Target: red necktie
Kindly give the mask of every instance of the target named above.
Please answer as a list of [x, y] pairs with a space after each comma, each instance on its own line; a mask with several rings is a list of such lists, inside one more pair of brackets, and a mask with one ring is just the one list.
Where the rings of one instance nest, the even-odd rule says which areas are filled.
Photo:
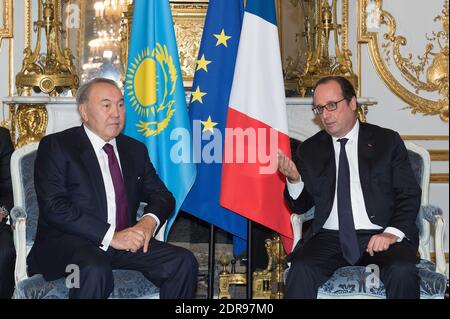
[[127, 197], [124, 183], [123, 179], [114, 149], [112, 145], [108, 143], [104, 145], [103, 149], [108, 156], [108, 162], [111, 176], [115, 193], [116, 213], [116, 231], [120, 231], [124, 229], [129, 227], [127, 207]]

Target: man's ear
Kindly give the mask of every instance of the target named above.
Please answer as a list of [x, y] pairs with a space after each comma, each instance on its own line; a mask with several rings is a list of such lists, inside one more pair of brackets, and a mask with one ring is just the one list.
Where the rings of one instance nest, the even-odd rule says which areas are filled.
[[351, 109], [354, 111], [356, 111], [358, 106], [357, 103], [356, 97], [353, 97], [350, 102]]
[[86, 106], [85, 104], [81, 104], [78, 106], [78, 110], [80, 115], [82, 119], [83, 124], [84, 123], [87, 122]]

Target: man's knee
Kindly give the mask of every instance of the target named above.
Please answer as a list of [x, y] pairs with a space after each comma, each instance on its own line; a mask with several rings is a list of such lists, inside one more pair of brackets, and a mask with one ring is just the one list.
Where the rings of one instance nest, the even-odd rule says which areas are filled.
[[389, 281], [394, 280], [400, 282], [411, 279], [415, 280], [418, 279], [418, 270], [415, 264], [407, 262], [399, 261], [388, 265], [384, 266], [381, 272], [382, 281]]
[[113, 285], [113, 276], [112, 267], [110, 261], [106, 256], [100, 255], [91, 255], [80, 263], [80, 265], [72, 265], [75, 267], [79, 267], [82, 282], [83, 281], [106, 283], [109, 285]]
[[196, 258], [192, 252], [186, 249], [182, 248], [177, 255], [180, 263], [180, 267], [184, 270], [188, 270], [191, 272], [198, 272], [198, 266], [199, 268], [198, 262]]
[[291, 261], [290, 271], [301, 273], [309, 273], [314, 270], [317, 270], [317, 264], [313, 262], [313, 260], [312, 259], [307, 257], [302, 254], [297, 254]]

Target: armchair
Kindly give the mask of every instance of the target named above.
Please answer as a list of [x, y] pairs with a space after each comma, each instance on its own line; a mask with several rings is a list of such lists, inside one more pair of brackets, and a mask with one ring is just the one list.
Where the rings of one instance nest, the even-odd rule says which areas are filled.
[[[405, 142], [412, 168], [416, 178], [422, 189], [421, 208], [418, 215], [417, 222], [420, 234], [419, 252], [421, 260], [417, 267], [419, 271], [421, 299], [443, 299], [446, 286], [445, 270], [446, 266], [443, 241], [445, 228], [442, 209], [428, 204], [429, 193], [430, 167], [431, 163], [428, 151], [422, 147], [410, 142]], [[328, 281], [319, 288], [318, 298], [324, 299], [345, 298], [378, 299], [385, 298], [385, 289], [382, 283], [378, 286], [370, 284], [372, 270], [361, 266], [349, 266], [338, 269]], [[314, 207], [303, 215], [291, 214], [291, 223], [293, 228], [294, 246], [301, 239], [303, 223], [314, 218]], [[434, 228], [434, 246], [436, 263], [432, 263], [430, 254], [431, 236], [431, 224]]]
[[[14, 228], [13, 232], [16, 251], [17, 256], [16, 261], [15, 274], [16, 288], [14, 294], [14, 298], [19, 299], [59, 299], [68, 298], [69, 290], [65, 284], [65, 277], [54, 281], [48, 282], [39, 274], [28, 278], [26, 259], [35, 239], [39, 210], [34, 185], [34, 164], [38, 143], [33, 143], [16, 150], [13, 154], [11, 160], [11, 172], [14, 196], [14, 207], [11, 212]], [[159, 289], [145, 278], [140, 272], [128, 270], [114, 270], [114, 289], [110, 296], [113, 299], [128, 299], [132, 298], [149, 299], [159, 298]], [[162, 240], [165, 226], [163, 226], [156, 237], [157, 239]], [[143, 212], [144, 204], [140, 208], [140, 213]]]

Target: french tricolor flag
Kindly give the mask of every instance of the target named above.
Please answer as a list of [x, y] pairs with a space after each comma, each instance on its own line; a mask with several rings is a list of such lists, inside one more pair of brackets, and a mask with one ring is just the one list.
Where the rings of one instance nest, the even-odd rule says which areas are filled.
[[290, 223], [290, 213], [284, 201], [285, 178], [277, 171], [277, 148], [281, 149], [286, 154], [291, 154], [286, 113], [286, 104], [278, 32], [274, 0], [248, 0], [245, 11], [229, 105], [225, 137], [224, 159], [222, 168], [221, 205], [256, 222], [276, 231], [281, 235], [286, 251], [290, 251], [292, 244], [292, 231]]

